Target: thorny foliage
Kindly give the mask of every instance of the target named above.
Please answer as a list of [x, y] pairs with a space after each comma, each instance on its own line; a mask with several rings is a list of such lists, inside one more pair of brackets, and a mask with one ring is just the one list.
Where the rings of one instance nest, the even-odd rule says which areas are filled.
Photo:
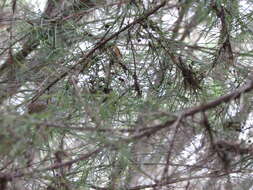
[[252, 3], [241, 0], [177, 0], [49, 0], [42, 12], [25, 0], [3, 0], [0, 9], [0, 116], [1, 123], [0, 138], [0, 189], [44, 189], [51, 190], [62, 189], [66, 190], [77, 189], [126, 189], [130, 190], [149, 189], [250, 189], [252, 185], [252, 149], [247, 143], [239, 142], [239, 137], [250, 127], [249, 123], [252, 109], [251, 91], [253, 87], [252, 66]]

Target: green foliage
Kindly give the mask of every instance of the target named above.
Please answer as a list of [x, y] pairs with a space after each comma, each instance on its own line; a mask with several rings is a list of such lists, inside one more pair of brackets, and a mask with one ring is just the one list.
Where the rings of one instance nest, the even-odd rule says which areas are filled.
[[[158, 189], [184, 187], [190, 189], [201, 189], [211, 182], [202, 179], [215, 177], [211, 189], [219, 189], [230, 181], [238, 189], [237, 181], [229, 178], [229, 172], [234, 173], [240, 183], [250, 188], [243, 179], [252, 170], [252, 151], [236, 141], [243, 135], [238, 132], [238, 128], [249, 125], [252, 106], [251, 95], [252, 86], [247, 75], [252, 72], [252, 18], [253, 10], [250, 2], [234, 0], [208, 0], [154, 1], [146, 0], [124, 1], [92, 1], [48, 1], [44, 11], [40, 12], [28, 1], [4, 1], [0, 5], [8, 14], [0, 14], [0, 185], [0, 189], [21, 189], [13, 186], [21, 184], [28, 189], [66, 190], [103, 189]], [[16, 2], [16, 13], [11, 14]], [[229, 148], [220, 147], [221, 142]], [[224, 151], [232, 155], [229, 159]]]

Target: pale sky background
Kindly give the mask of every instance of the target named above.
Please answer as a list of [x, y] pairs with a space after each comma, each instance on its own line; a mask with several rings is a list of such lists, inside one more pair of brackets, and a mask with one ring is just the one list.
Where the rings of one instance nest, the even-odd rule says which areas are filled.
[[35, 8], [42, 12], [43, 11], [47, 0], [28, 0], [28, 2], [29, 2], [35, 6]]

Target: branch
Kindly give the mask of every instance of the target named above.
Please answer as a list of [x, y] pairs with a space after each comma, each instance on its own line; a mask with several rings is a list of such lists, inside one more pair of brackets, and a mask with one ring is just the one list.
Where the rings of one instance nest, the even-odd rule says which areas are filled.
[[[245, 85], [240, 88], [237, 89], [230, 93], [231, 94], [224, 95], [220, 97], [215, 100], [209, 102], [203, 105], [195, 106], [197, 107], [190, 108], [184, 111], [183, 114], [185, 116], [190, 116], [200, 112], [202, 112], [216, 107], [223, 103], [226, 103], [234, 99], [235, 99], [239, 98], [241, 94], [246, 93], [252, 90], [253, 88], [253, 76], [251, 76], [250, 76]], [[253, 75], [253, 73], [251, 74], [252, 75]]]
[[0, 179], [4, 178], [5, 179], [9, 181], [13, 180], [13, 178], [17, 178], [22, 177], [26, 175], [30, 175], [36, 173], [43, 172], [47, 171], [64, 167], [69, 166], [80, 161], [85, 160], [94, 155], [95, 154], [99, 153], [101, 151], [102, 147], [99, 148], [93, 151], [83, 155], [75, 159], [60, 163], [57, 163], [45, 168], [37, 170], [34, 170], [30, 172], [19, 172], [19, 171], [11, 173], [0, 173]]
[[203, 112], [207, 110], [212, 109], [218, 106], [223, 103], [226, 103], [230, 101], [238, 98], [244, 93], [250, 92], [253, 88], [253, 73], [251, 73], [245, 85], [241, 87], [226, 95], [221, 96], [218, 98], [214, 100], [201, 105], [186, 109], [187, 110], [177, 113], [180, 115], [175, 119], [169, 120], [163, 124], [161, 124], [151, 127], [143, 132], [133, 136], [127, 137], [129, 138], [124, 139], [124, 141], [129, 142], [133, 140], [140, 139], [140, 138], [153, 135], [160, 130], [167, 127], [171, 127], [171, 125], [176, 124], [178, 120], [178, 119], [182, 119], [185, 117], [192, 116], [196, 114], [196, 113]]
[[[159, 181], [155, 183], [146, 185], [139, 185], [134, 187], [128, 188], [126, 189], [129, 190], [137, 190], [154, 188], [164, 186], [166, 186], [170, 184], [173, 184], [181, 182], [193, 180], [198, 179], [211, 178], [222, 177], [227, 175], [230, 174], [242, 173], [241, 169], [236, 171], [234, 171], [218, 174], [217, 175], [217, 171], [210, 172], [204, 175], [199, 175], [188, 177], [183, 177], [174, 179], [170, 179]], [[94, 189], [101, 190], [106, 190], [109, 188], [104, 187], [100, 187], [92, 185], [90, 186]]]
[[139, 190], [149, 188], [153, 188], [162, 186], [166, 186], [170, 184], [173, 184], [185, 181], [193, 180], [197, 179], [212, 178], [221, 177], [225, 176], [229, 174], [236, 173], [241, 173], [241, 171], [239, 170], [237, 171], [232, 171], [228, 173], [217, 174], [217, 171], [211, 172], [204, 175], [193, 176], [189, 177], [185, 177], [174, 179], [168, 179], [162, 182], [158, 182], [153, 184], [145, 185], [141, 185], [130, 188], [127, 190]]

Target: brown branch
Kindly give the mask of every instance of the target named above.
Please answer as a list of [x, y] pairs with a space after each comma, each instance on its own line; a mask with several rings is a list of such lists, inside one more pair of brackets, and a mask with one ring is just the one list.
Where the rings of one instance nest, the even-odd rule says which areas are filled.
[[162, 179], [164, 179], [168, 177], [168, 173], [171, 160], [171, 158], [172, 154], [176, 139], [178, 132], [179, 126], [182, 118], [177, 117], [179, 118], [177, 120], [174, 124], [173, 128], [175, 128], [173, 134], [171, 142], [169, 143], [170, 145], [169, 144], [168, 151], [166, 157], [166, 164], [163, 170], [162, 177]]
[[[252, 90], [253, 88], [253, 72], [249, 77], [245, 85], [241, 87], [226, 95], [221, 96], [218, 98], [214, 100], [201, 105], [186, 109], [187, 110], [177, 113], [180, 115], [176, 118], [182, 118], [195, 115], [196, 113], [203, 112], [207, 110], [212, 109], [218, 106], [223, 103], [226, 103], [232, 100], [239, 98], [241, 94], [246, 93]], [[150, 129], [138, 134], [125, 139], [125, 141], [129, 141], [138, 139], [144, 137], [154, 135], [154, 134], [162, 129], [169, 127], [173, 124], [177, 124], [176, 123], [178, 119], [172, 119], [174, 120], [169, 120], [163, 124], [155, 125], [157, 126], [150, 127]]]
[[[183, 177], [174, 179], [170, 179], [159, 181], [155, 183], [146, 185], [139, 185], [134, 187], [128, 188], [126, 189], [129, 190], [138, 190], [150, 188], [155, 188], [177, 183], [187, 181], [198, 179], [210, 178], [223, 177], [229, 174], [237, 173], [241, 173], [243, 171], [239, 170], [236, 170], [238, 171], [232, 171], [219, 174], [218, 175], [217, 171], [210, 172], [204, 175], [200, 175], [188, 177]], [[90, 186], [94, 189], [101, 190], [106, 190], [109, 188], [104, 187], [100, 187], [92, 185]]]
[[246, 93], [252, 90], [253, 88], [253, 77], [250, 77], [244, 86], [235, 90], [229, 94], [225, 95], [224, 95], [220, 97], [215, 100], [209, 102], [203, 105], [195, 106], [197, 107], [190, 108], [183, 112], [183, 115], [186, 116], [190, 116], [200, 112], [206, 111], [206, 110], [214, 108], [223, 103], [226, 103], [234, 99], [235, 99], [239, 98], [241, 94]]
[[82, 131], [99, 132], [104, 132], [113, 133], [117, 132], [124, 133], [133, 133], [139, 131], [144, 131], [149, 129], [148, 127], [139, 129], [131, 129], [127, 128], [123, 129], [115, 128], [104, 128], [86, 127], [72, 127], [68, 124], [63, 123], [45, 122], [33, 122], [33, 124], [40, 126], [42, 126], [48, 128], [52, 128], [65, 130], [78, 131]]
[[139, 190], [148, 188], [152, 188], [169, 185], [169, 184], [173, 184], [185, 181], [193, 180], [198, 179], [210, 178], [215, 177], [221, 177], [225, 176], [229, 174], [236, 173], [240, 173], [241, 171], [239, 170], [237, 171], [232, 171], [228, 173], [217, 174], [217, 171], [211, 172], [204, 175], [193, 176], [189, 177], [185, 177], [174, 179], [168, 179], [162, 182], [158, 182], [153, 184], [145, 185], [141, 185], [130, 188], [127, 190]]
[[4, 179], [3, 178], [9, 181], [10, 181], [14, 178], [17, 178], [36, 173], [48, 171], [55, 169], [56, 169], [69, 166], [80, 161], [85, 160], [94, 155], [100, 152], [102, 148], [102, 147], [99, 148], [93, 151], [83, 155], [75, 159], [64, 162], [54, 164], [48, 167], [42, 169], [30, 171], [31, 172], [19, 172], [19, 171], [11, 173], [0, 173], [0, 179]]
[[206, 129], [210, 142], [212, 148], [214, 148], [214, 139], [210, 123], [209, 122], [205, 112], [202, 112], [202, 121], [201, 121], [203, 125]]

